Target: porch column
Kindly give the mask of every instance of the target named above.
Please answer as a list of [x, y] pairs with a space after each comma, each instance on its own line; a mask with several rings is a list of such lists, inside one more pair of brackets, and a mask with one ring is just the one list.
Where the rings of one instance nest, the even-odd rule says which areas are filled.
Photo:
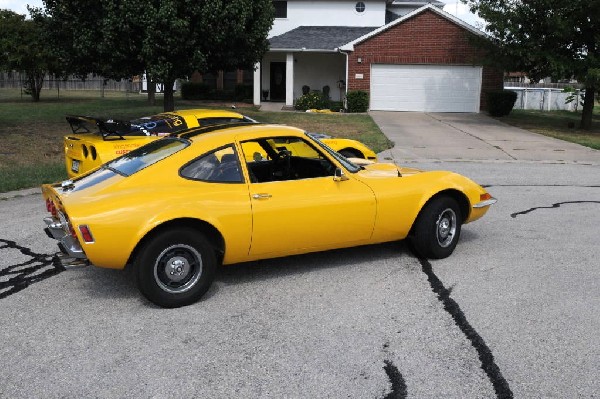
[[294, 77], [294, 53], [287, 53], [286, 58], [286, 99], [285, 106], [293, 106], [293, 102], [294, 98], [293, 99]]
[[261, 63], [257, 62], [254, 67], [253, 80], [253, 104], [257, 106], [261, 104]]

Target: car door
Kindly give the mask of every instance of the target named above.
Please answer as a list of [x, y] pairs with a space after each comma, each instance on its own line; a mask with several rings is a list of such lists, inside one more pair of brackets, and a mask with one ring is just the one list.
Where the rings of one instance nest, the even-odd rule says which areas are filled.
[[[348, 180], [334, 181], [335, 164], [307, 140], [296, 137], [281, 137], [276, 139], [260, 140], [249, 140], [241, 143], [248, 170], [251, 175], [249, 187], [253, 218], [252, 241], [249, 256], [281, 255], [341, 247], [368, 241], [372, 234], [376, 212], [376, 202], [372, 190], [363, 183], [348, 175]], [[287, 163], [292, 170], [286, 172]], [[264, 151], [255, 151], [260, 147]]]

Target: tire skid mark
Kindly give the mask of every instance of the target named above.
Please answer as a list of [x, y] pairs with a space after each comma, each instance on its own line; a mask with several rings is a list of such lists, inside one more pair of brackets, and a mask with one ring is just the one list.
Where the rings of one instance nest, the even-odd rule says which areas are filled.
[[600, 204], [600, 201], [567, 201], [563, 202], [555, 203], [550, 206], [545, 206], [535, 207], [522, 211], [513, 213], [510, 215], [512, 218], [516, 218], [517, 216], [527, 214], [536, 210], [541, 209], [553, 209], [561, 207], [562, 205], [573, 204]]
[[24, 255], [32, 258], [22, 263], [13, 265], [0, 269], [0, 277], [5, 277], [12, 276], [8, 280], [0, 281], [0, 299], [3, 299], [24, 289], [32, 284], [55, 275], [65, 270], [60, 261], [56, 255], [38, 254], [28, 248], [20, 246], [16, 242], [0, 238], [0, 251], [6, 249], [16, 249]]
[[407, 398], [407, 388], [406, 383], [400, 371], [391, 360], [384, 360], [385, 366], [383, 367], [390, 381], [391, 385], [391, 392], [386, 395], [383, 399], [403, 399]]
[[494, 388], [497, 398], [502, 399], [513, 399], [513, 394], [508, 383], [502, 374], [498, 366], [495, 362], [493, 354], [483, 339], [470, 324], [458, 303], [450, 297], [450, 290], [446, 288], [442, 282], [436, 275], [430, 262], [426, 259], [413, 251], [422, 266], [422, 271], [426, 274], [432, 290], [436, 294], [438, 299], [443, 305], [445, 311], [450, 314], [455, 323], [470, 342], [478, 354], [482, 369], [486, 374]]

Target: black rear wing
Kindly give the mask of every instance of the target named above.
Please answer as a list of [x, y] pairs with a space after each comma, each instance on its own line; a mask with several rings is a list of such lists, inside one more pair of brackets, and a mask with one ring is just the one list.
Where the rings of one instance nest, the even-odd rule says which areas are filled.
[[124, 139], [123, 135], [131, 131], [131, 123], [127, 121], [123, 121], [110, 119], [105, 119], [86, 116], [68, 115], [67, 114], [66, 119], [69, 124], [74, 134], [91, 133], [100, 133], [104, 140], [111, 139]]

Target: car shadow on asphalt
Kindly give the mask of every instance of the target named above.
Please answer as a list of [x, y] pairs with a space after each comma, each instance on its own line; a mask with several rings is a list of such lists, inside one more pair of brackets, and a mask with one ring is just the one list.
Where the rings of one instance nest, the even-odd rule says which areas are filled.
[[[400, 260], [404, 258], [416, 259], [407, 240], [399, 241], [348, 248], [270, 259], [220, 266], [217, 271], [214, 283], [200, 301], [205, 301], [218, 294], [221, 289], [227, 286], [256, 282], [321, 271], [326, 269], [362, 267], [365, 263]], [[69, 271], [77, 286], [86, 290], [88, 295], [92, 298], [111, 300], [116, 298], [138, 300], [148, 306], [155, 306], [144, 299], [139, 292], [135, 280], [135, 274], [132, 267], [128, 267], [124, 270], [117, 270], [89, 267], [81, 270]], [[463, 230], [460, 241], [464, 243], [479, 239], [475, 232], [468, 230]]]
[[222, 266], [218, 270], [215, 281], [224, 283], [228, 285], [256, 280], [260, 281], [292, 275], [314, 272], [326, 269], [350, 267], [368, 262], [397, 259], [401, 256], [412, 256], [404, 241], [400, 241], [333, 250], [248, 262]]

